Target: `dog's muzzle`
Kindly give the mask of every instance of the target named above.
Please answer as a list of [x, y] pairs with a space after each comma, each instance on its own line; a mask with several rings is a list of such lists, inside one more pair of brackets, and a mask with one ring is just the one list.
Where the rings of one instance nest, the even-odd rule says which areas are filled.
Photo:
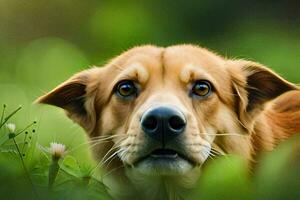
[[181, 110], [174, 106], [161, 105], [159, 106], [153, 107], [145, 111], [140, 120], [141, 128], [146, 138], [145, 142], [136, 159], [133, 163], [136, 166], [135, 169], [143, 174], [154, 175], [174, 175], [183, 174], [193, 169], [196, 165], [196, 160], [189, 154], [189, 148], [186, 144], [184, 135], [188, 125], [187, 119]]

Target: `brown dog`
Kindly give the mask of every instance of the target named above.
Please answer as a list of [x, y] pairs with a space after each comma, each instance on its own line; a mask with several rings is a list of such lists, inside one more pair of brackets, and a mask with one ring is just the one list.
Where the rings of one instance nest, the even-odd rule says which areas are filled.
[[103, 167], [107, 170], [117, 169], [113, 180], [120, 184], [112, 183], [113, 186], [119, 185], [127, 191], [134, 188], [141, 189], [146, 192], [151, 192], [149, 198], [157, 199], [166, 193], [171, 199], [175, 189], [190, 187], [198, 178], [201, 170], [200, 166], [211, 156], [226, 154], [237, 154], [245, 158], [249, 165], [255, 163], [260, 152], [272, 150], [281, 141], [300, 131], [300, 92], [298, 87], [288, 82], [269, 69], [257, 63], [243, 60], [231, 60], [223, 58], [205, 49], [196, 46], [186, 45], [179, 45], [166, 48], [151, 46], [143, 46], [132, 49], [114, 59], [104, 67], [90, 69], [77, 74], [38, 100], [41, 103], [54, 105], [65, 109], [69, 117], [84, 128], [91, 140], [100, 142], [93, 150], [95, 157], [103, 162]]

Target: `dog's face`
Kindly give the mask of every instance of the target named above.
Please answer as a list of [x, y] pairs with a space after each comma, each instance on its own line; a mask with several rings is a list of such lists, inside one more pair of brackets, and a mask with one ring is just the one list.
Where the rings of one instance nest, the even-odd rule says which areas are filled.
[[160, 48], [152, 46], [145, 46], [132, 49], [111, 61], [107, 66], [100, 68], [95, 68], [79, 73], [40, 99], [40, 102], [54, 105], [64, 108], [67, 112], [69, 117], [81, 125], [88, 133], [90, 138], [95, 141], [105, 138], [110, 139], [108, 143], [100, 143], [94, 147], [94, 154], [103, 161], [104, 165], [108, 165], [112, 162], [126, 166], [130, 170], [145, 174], [170, 175], [185, 174], [203, 164], [209, 156], [226, 153], [236, 153], [242, 155], [247, 159], [251, 160], [251, 142], [247, 135], [251, 133], [255, 119], [261, 113], [264, 104], [285, 92], [296, 88], [271, 71], [254, 62], [227, 60], [199, 47], [181, 45], [165, 48]]

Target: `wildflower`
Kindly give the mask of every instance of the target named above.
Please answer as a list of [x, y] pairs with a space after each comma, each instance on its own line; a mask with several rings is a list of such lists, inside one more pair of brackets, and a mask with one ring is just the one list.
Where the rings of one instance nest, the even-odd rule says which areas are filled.
[[62, 158], [66, 153], [66, 149], [65, 145], [60, 143], [53, 142], [49, 144], [51, 145], [50, 146], [49, 151], [51, 154], [53, 158], [58, 159]]
[[50, 143], [50, 148], [47, 149], [47, 150], [52, 156], [52, 161], [49, 167], [49, 177], [48, 175], [49, 180], [48, 184], [49, 188], [52, 188], [53, 185], [60, 169], [59, 162], [59, 161], [66, 153], [66, 147], [65, 145], [60, 143], [59, 143], [54, 142]]
[[66, 146], [63, 144], [55, 142], [51, 142], [49, 148], [44, 147], [40, 145], [39, 146], [40, 149], [45, 152], [49, 153], [52, 157], [52, 159], [49, 167], [48, 178], [48, 184], [50, 190], [52, 188], [56, 178], [60, 169], [59, 160], [64, 157], [64, 156], [67, 152], [66, 150]]
[[12, 123], [8, 123], [7, 125], [6, 123], [6, 127], [9, 131], [9, 133], [15, 133], [16, 129], [16, 125]]

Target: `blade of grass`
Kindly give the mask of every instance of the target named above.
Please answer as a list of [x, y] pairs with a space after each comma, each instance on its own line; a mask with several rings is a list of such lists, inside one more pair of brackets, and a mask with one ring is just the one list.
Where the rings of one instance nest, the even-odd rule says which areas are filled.
[[21, 106], [19, 107], [6, 117], [5, 117], [3, 121], [0, 125], [0, 130], [6, 122], [19, 111], [23, 108]]
[[[3, 122], [4, 117], [5, 113], [6, 106], [4, 103], [3, 108], [1, 116], [0, 124], [4, 123]], [[1, 130], [1, 126], [0, 128]]]
[[38, 197], [37, 192], [35, 189], [33, 182], [28, 171], [23, 158], [22, 154], [18, 145], [15, 139], [15, 137], [12, 137], [12, 139], [16, 148], [22, 164], [23, 168], [28, 179], [31, 185], [33, 191], [36, 197]]

